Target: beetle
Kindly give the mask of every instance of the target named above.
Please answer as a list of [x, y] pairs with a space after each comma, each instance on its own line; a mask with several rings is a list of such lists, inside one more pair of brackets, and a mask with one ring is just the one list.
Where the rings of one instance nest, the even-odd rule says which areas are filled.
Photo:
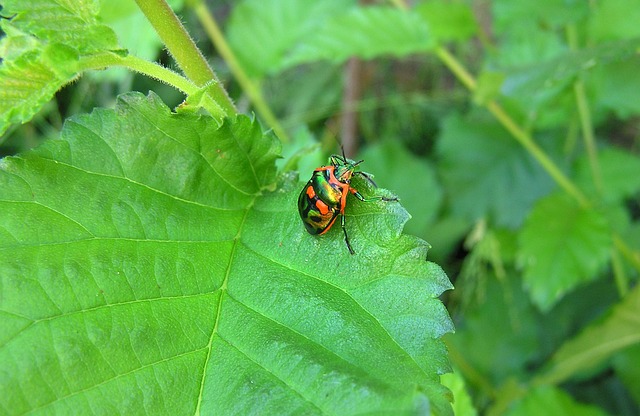
[[305, 185], [298, 198], [298, 210], [306, 230], [313, 235], [321, 235], [326, 233], [336, 221], [337, 217], [341, 216], [341, 223], [346, 245], [351, 255], [355, 254], [349, 240], [345, 224], [345, 217], [344, 213], [346, 205], [348, 193], [351, 193], [362, 202], [383, 201], [398, 201], [398, 197], [390, 198], [382, 196], [365, 197], [354, 188], [350, 186], [351, 179], [355, 174], [363, 177], [375, 187], [377, 186], [369, 174], [355, 169], [365, 160], [356, 161], [346, 158], [342, 148], [342, 155], [332, 155], [329, 159], [329, 165], [315, 169], [310, 180]]

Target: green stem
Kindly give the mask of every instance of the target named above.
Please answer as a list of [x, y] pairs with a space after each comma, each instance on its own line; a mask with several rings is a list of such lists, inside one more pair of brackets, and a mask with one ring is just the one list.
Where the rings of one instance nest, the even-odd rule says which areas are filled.
[[579, 204], [583, 207], [589, 206], [589, 202], [584, 195], [557, 166], [535, 142], [530, 135], [514, 122], [512, 118], [508, 115], [500, 105], [494, 101], [491, 101], [486, 104], [487, 108], [494, 116], [511, 134], [542, 166], [555, 181], [562, 188], [569, 194], [576, 199]]
[[627, 294], [629, 290], [629, 285], [628, 280], [622, 260], [619, 251], [613, 248], [611, 250], [611, 261], [614, 278], [617, 287], [618, 293], [621, 298]]
[[277, 119], [271, 110], [265, 99], [259, 87], [247, 74], [223, 35], [212, 13], [208, 9], [205, 2], [203, 1], [196, 5], [195, 10], [197, 16], [218, 52], [223, 58], [229, 67], [234, 76], [253, 104], [259, 115], [283, 142], [289, 142], [290, 138]]
[[640, 271], [640, 253], [636, 252], [630, 248], [618, 234], [614, 233], [613, 237], [614, 241], [614, 244], [616, 248], [639, 273]]
[[[108, 52], [84, 57], [80, 60], [80, 67], [83, 70], [97, 70], [115, 66], [121, 66], [144, 75], [158, 80], [168, 85], [175, 87], [187, 95], [192, 95], [199, 91], [199, 87], [194, 84], [189, 80], [177, 73], [156, 63], [153, 63], [132, 55], [122, 56], [113, 53]], [[224, 110], [216, 104], [205, 106], [205, 109], [215, 118], [222, 120], [226, 114]]]
[[[589, 161], [592, 176], [596, 190], [601, 193], [603, 189], [602, 178], [597, 152], [597, 148], [591, 115], [586, 94], [584, 83], [581, 77], [578, 77], [574, 83], [574, 93], [577, 105], [583, 138]], [[568, 25], [566, 30], [567, 34], [568, 44], [572, 50], [576, 50], [578, 45], [576, 25]]]
[[[562, 172], [557, 166], [535, 142], [530, 135], [511, 118], [497, 102], [493, 101], [486, 102], [486, 107], [510, 134], [535, 158], [556, 182], [560, 186], [577, 200], [581, 206], [585, 207], [589, 205], [587, 198], [581, 192]], [[443, 62], [470, 91], [474, 92], [477, 88], [477, 82], [469, 72], [460, 64], [458, 60], [445, 49], [441, 47], [436, 47], [436, 54]]]
[[165, 0], [135, 0], [139, 7], [155, 29], [162, 41], [187, 77], [200, 87], [213, 83], [213, 87], [208, 90], [227, 116], [234, 115], [237, 111], [226, 91], [222, 86], [216, 76], [180, 21]]

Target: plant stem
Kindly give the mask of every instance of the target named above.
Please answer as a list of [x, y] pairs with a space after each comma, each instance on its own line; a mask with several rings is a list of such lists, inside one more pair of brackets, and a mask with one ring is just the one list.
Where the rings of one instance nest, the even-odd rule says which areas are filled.
[[498, 103], [494, 101], [491, 101], [486, 104], [487, 108], [494, 116], [511, 134], [542, 166], [555, 181], [562, 188], [569, 194], [576, 199], [580, 206], [584, 207], [588, 207], [589, 203], [587, 199], [584, 195], [557, 166], [549, 157], [533, 140], [530, 135], [517, 125]]
[[[576, 186], [569, 180], [549, 157], [535, 142], [530, 135], [515, 122], [504, 110], [497, 102], [492, 100], [485, 104], [487, 108], [502, 125], [542, 166], [556, 182], [561, 187], [568, 193], [577, 200], [580, 205], [584, 207], [589, 205], [588, 200]], [[474, 92], [477, 88], [477, 82], [469, 72], [460, 64], [458, 60], [445, 49], [440, 46], [436, 48], [436, 54], [443, 62], [470, 91]]]
[[229, 67], [234, 76], [255, 107], [256, 111], [273, 130], [282, 142], [290, 142], [289, 136], [271, 110], [265, 99], [259, 86], [249, 77], [226, 41], [213, 15], [207, 7], [204, 1], [200, 1], [195, 7], [196, 14], [212, 42]]
[[[195, 94], [200, 88], [184, 77], [177, 73], [156, 63], [150, 62], [132, 55], [122, 56], [108, 52], [84, 57], [80, 60], [80, 67], [84, 70], [88, 70], [92, 69], [97, 70], [113, 66], [121, 66], [150, 77], [172, 86], [178, 89], [187, 95]], [[214, 118], [221, 120], [225, 117], [226, 113], [218, 104], [206, 105], [205, 108]]]
[[[583, 138], [589, 161], [592, 176], [596, 190], [601, 193], [603, 189], [602, 178], [597, 152], [597, 148], [591, 115], [585, 90], [584, 81], [579, 75], [573, 85], [576, 100]], [[577, 31], [575, 25], [570, 24], [566, 27], [568, 44], [572, 50], [576, 50], [578, 41], [577, 38]]]
[[155, 29], [162, 41], [187, 77], [196, 85], [201, 87], [213, 83], [213, 87], [209, 89], [214, 99], [228, 117], [237, 113], [236, 109], [226, 91], [222, 86], [211, 68], [176, 15], [165, 0], [135, 0], [139, 7]]

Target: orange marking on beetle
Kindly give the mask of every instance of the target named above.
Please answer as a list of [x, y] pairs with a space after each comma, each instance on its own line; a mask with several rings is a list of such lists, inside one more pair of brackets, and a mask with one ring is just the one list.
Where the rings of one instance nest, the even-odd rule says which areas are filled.
[[306, 192], [307, 196], [312, 199], [316, 196], [316, 194], [314, 188], [312, 186], [308, 186]]
[[326, 215], [329, 211], [329, 206], [319, 199], [316, 202], [315, 206], [316, 206], [322, 215]]

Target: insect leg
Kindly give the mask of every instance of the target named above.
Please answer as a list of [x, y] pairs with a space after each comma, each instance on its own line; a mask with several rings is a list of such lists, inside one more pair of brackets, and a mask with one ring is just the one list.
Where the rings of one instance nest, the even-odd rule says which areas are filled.
[[382, 201], [396, 201], [400, 200], [396, 197], [390, 198], [382, 196], [375, 196], [367, 198], [366, 198], [361, 194], [354, 188], [349, 188], [350, 192], [357, 198], [361, 201], [363, 202]]
[[351, 255], [354, 255], [355, 253], [350, 244], [347, 233], [345, 223], [345, 217], [342, 213], [341, 215], [341, 223], [342, 229], [344, 233], [345, 238], [345, 242]]

